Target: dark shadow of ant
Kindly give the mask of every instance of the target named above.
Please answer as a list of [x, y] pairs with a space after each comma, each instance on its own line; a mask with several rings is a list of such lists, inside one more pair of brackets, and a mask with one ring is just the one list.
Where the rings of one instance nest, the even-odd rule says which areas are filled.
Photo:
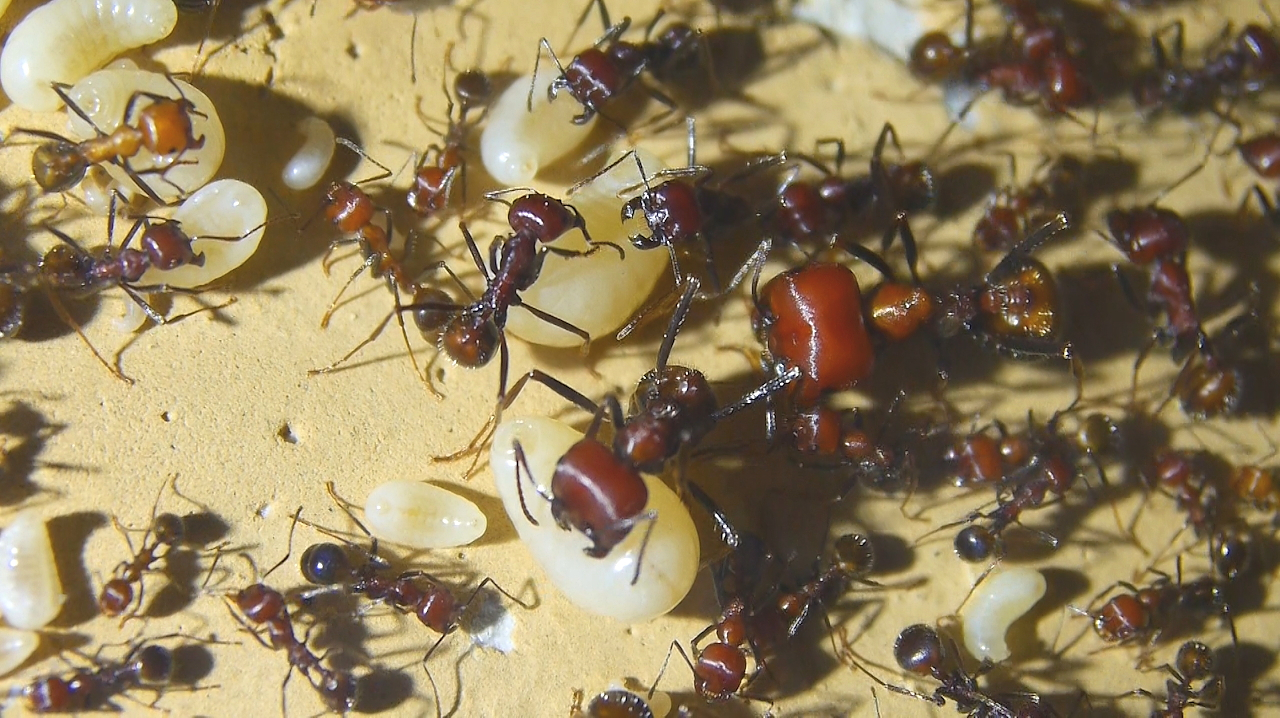
[[202, 564], [211, 559], [208, 550], [223, 540], [230, 531], [230, 526], [218, 515], [206, 510], [183, 516], [185, 535], [181, 544], [164, 556], [163, 574], [169, 580], [158, 589], [150, 600], [144, 614], [149, 617], [160, 617], [176, 615], [189, 606], [199, 595], [198, 585], [209, 570]]
[[84, 549], [88, 536], [98, 529], [108, 524], [108, 515], [99, 511], [80, 511], [51, 517], [46, 523], [59, 576], [67, 598], [60, 612], [51, 625], [59, 627], [69, 627], [78, 625], [99, 616], [99, 609], [95, 600], [96, 592], [90, 572], [83, 562]]
[[36, 495], [48, 491], [30, 481], [37, 468], [88, 471], [82, 467], [67, 464], [43, 462], [39, 458], [49, 441], [67, 427], [63, 424], [50, 422], [44, 414], [24, 401], [15, 401], [0, 414], [0, 476], [4, 477], [0, 484], [0, 505], [18, 505]]
[[182, 686], [199, 687], [200, 681], [206, 679], [212, 674], [215, 662], [213, 654], [207, 646], [196, 643], [183, 643], [172, 649], [174, 668], [172, 679], [173, 684]]
[[[1259, 715], [1258, 701], [1264, 697], [1264, 692], [1255, 692], [1258, 681], [1269, 674], [1277, 659], [1277, 655], [1273, 647], [1243, 640], [1236, 647], [1228, 644], [1217, 650], [1217, 664], [1231, 671], [1227, 679], [1227, 690], [1223, 691], [1219, 711], [1222, 715], [1243, 716]], [[1274, 687], [1270, 692], [1275, 695]]]
[[357, 695], [355, 712], [367, 714], [380, 713], [396, 709], [414, 695], [416, 689], [414, 678], [405, 670], [376, 667], [357, 678]]

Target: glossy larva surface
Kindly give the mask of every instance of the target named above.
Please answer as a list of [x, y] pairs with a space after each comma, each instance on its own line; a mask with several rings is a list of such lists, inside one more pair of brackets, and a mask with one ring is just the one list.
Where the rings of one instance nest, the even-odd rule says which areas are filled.
[[[665, 249], [637, 250], [630, 246], [629, 234], [648, 231], [641, 216], [623, 224], [620, 213], [625, 200], [637, 194], [644, 187], [635, 161], [625, 161], [573, 194], [567, 201], [583, 215], [594, 242], [613, 242], [624, 249], [626, 255], [621, 259], [616, 250], [606, 247], [587, 257], [547, 256], [537, 281], [520, 295], [528, 304], [565, 320], [589, 333], [594, 341], [610, 337], [636, 314], [670, 266], [670, 255]], [[514, 335], [529, 342], [549, 346], [576, 346], [582, 343], [580, 338], [535, 317], [524, 308], [514, 307], [509, 314], [507, 329]], [[579, 232], [573, 232], [554, 244], [558, 247], [580, 250], [588, 247]], [[651, 174], [666, 167], [650, 153], [639, 151], [646, 173]], [[629, 188], [637, 188], [620, 198], [618, 193]]]
[[35, 650], [39, 643], [39, 636], [35, 631], [17, 629], [6, 627], [0, 627], [0, 675], [8, 674], [23, 664]]
[[540, 525], [534, 526], [523, 515], [515, 483], [515, 456], [512, 442], [520, 440], [537, 484], [548, 487], [557, 461], [583, 434], [553, 418], [525, 417], [506, 421], [499, 426], [493, 438], [490, 461], [500, 498], [520, 537], [551, 583], [576, 605], [589, 612], [631, 623], [647, 621], [670, 612], [687, 594], [698, 571], [699, 543], [692, 517], [672, 491], [657, 478], [645, 475], [650, 497], [646, 509], [658, 512], [637, 584], [630, 585], [644, 532], [643, 527], [634, 530], [604, 558], [594, 559], [582, 552], [589, 543], [581, 533], [559, 529], [551, 517], [550, 506], [528, 483], [525, 487], [526, 506]]
[[979, 659], [989, 659], [995, 662], [1006, 660], [1011, 655], [1006, 640], [1006, 634], [1010, 625], [1029, 611], [1046, 593], [1046, 580], [1039, 570], [1027, 567], [1017, 567], [991, 574], [975, 591], [962, 615], [964, 643], [968, 651]]
[[10, 524], [0, 531], [0, 610], [8, 624], [16, 628], [34, 630], [45, 626], [58, 614], [65, 599], [56, 567], [53, 551], [45, 523], [34, 510], [26, 510], [16, 515]]
[[63, 104], [50, 87], [53, 82], [73, 84], [125, 51], [153, 43], [168, 36], [177, 24], [177, 10], [172, 0], [51, 0], [26, 16], [13, 30], [0, 53], [0, 85], [15, 104], [33, 111], [54, 111]]
[[[181, 223], [182, 230], [195, 240], [192, 245], [195, 251], [206, 255], [203, 266], [188, 265], [169, 270], [150, 269], [144, 274], [140, 284], [164, 284], [184, 288], [196, 288], [213, 282], [240, 266], [255, 253], [265, 232], [265, 227], [261, 226], [266, 219], [267, 205], [261, 194], [254, 187], [238, 180], [224, 179], [206, 185], [186, 199], [173, 214], [172, 219]], [[199, 239], [199, 237], [242, 237], [237, 240]]]
[[369, 495], [365, 504], [366, 525], [376, 538], [420, 549], [457, 547], [472, 543], [482, 536], [487, 526], [487, 519], [475, 504], [464, 497], [432, 484], [402, 480], [394, 480], [376, 487]]
[[581, 107], [568, 93], [562, 93], [555, 102], [547, 102], [547, 88], [556, 75], [556, 71], [540, 68], [534, 89], [532, 111], [528, 109], [529, 76], [523, 76], [516, 79], [495, 101], [488, 115], [481, 137], [481, 156], [486, 171], [500, 183], [510, 186], [523, 185], [532, 181], [543, 168], [553, 164], [583, 142], [591, 130], [596, 118], [581, 125], [574, 124], [571, 119], [581, 112]]
[[295, 190], [304, 190], [315, 186], [327, 171], [335, 151], [335, 134], [331, 126], [324, 120], [314, 115], [303, 119], [298, 125], [298, 133], [303, 137], [303, 143], [299, 149], [289, 160], [282, 171], [282, 181], [289, 188]]
[[[199, 189], [215, 175], [221, 164], [225, 150], [225, 134], [217, 112], [209, 98], [184, 80], [175, 79], [177, 86], [203, 117], [192, 113], [193, 137], [204, 137], [204, 146], [181, 154], [180, 158], [155, 156], [144, 149], [128, 162], [139, 173], [152, 169], [167, 167], [177, 158], [184, 164], [171, 167], [162, 176], [157, 173], [143, 174], [142, 178], [160, 198], [168, 202]], [[68, 95], [93, 121], [102, 132], [109, 133], [121, 125], [128, 102], [135, 92], [142, 91], [176, 99], [180, 93], [165, 75], [141, 70], [105, 69], [89, 75], [68, 90]], [[119, 184], [121, 191], [130, 197], [142, 193], [122, 169], [114, 164], [104, 164], [105, 169]], [[95, 136], [94, 129], [73, 113], [69, 113], [68, 137], [79, 140]], [[138, 112], [150, 103], [150, 99], [140, 98], [135, 102], [129, 122], [135, 122]]]

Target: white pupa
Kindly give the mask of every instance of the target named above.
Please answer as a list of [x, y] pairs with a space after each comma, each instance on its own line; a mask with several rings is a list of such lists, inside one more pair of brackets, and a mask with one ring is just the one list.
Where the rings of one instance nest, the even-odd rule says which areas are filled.
[[29, 13], [12, 31], [0, 54], [0, 85], [14, 104], [32, 111], [54, 111], [63, 104], [51, 88], [51, 83], [73, 84], [123, 52], [159, 41], [171, 33], [177, 23], [177, 10], [172, 0], [52, 0]]
[[526, 76], [517, 79], [496, 100], [489, 111], [481, 137], [481, 158], [487, 172], [500, 183], [510, 186], [526, 185], [534, 179], [541, 169], [553, 164], [583, 142], [591, 131], [595, 117], [580, 126], [571, 120], [583, 109], [568, 93], [562, 93], [555, 102], [548, 102], [547, 90], [557, 73], [540, 69], [533, 91], [532, 112], [528, 105], [530, 77]]
[[308, 189], [315, 186], [321, 179], [331, 163], [336, 147], [336, 136], [331, 126], [324, 120], [314, 115], [302, 120], [298, 125], [298, 132], [303, 136], [303, 142], [300, 148], [288, 161], [282, 171], [282, 182], [289, 188], [296, 191]]
[[515, 482], [516, 462], [513, 441], [520, 441], [536, 484], [548, 488], [558, 459], [584, 435], [565, 424], [546, 417], [524, 417], [503, 422], [493, 436], [490, 460], [500, 498], [520, 537], [552, 584], [572, 602], [588, 612], [630, 623], [645, 622], [670, 612], [688, 593], [697, 574], [700, 556], [697, 532], [689, 512], [671, 490], [656, 477], [644, 476], [650, 496], [645, 510], [657, 512], [636, 585], [631, 583], [636, 571], [636, 563], [645, 532], [643, 525], [634, 529], [605, 558], [592, 558], [583, 552], [590, 542], [579, 532], [559, 528], [551, 516], [550, 506], [524, 478], [525, 505], [539, 525], [532, 525], [523, 513]]
[[[638, 312], [670, 265], [670, 254], [664, 249], [640, 250], [630, 246], [629, 235], [648, 231], [641, 212], [624, 226], [620, 212], [626, 199], [639, 193], [644, 187], [635, 161], [625, 160], [567, 198], [568, 202], [582, 214], [594, 242], [613, 242], [625, 250], [622, 259], [614, 248], [603, 247], [590, 256], [566, 257], [552, 254], [547, 256], [536, 283], [521, 293], [523, 301], [583, 329], [595, 340], [610, 336]], [[521, 307], [513, 307], [508, 317], [507, 331], [533, 344], [562, 347], [581, 345], [580, 337], [537, 318]], [[584, 250], [588, 247], [580, 233], [574, 232], [555, 242], [556, 247], [574, 250]], [[664, 165], [650, 153], [637, 149], [647, 175], [663, 169]], [[620, 198], [617, 193], [628, 188], [636, 188], [627, 198]]]
[[1042, 598], [1046, 591], [1046, 580], [1039, 570], [1026, 567], [1015, 567], [992, 574], [975, 590], [962, 616], [964, 644], [968, 651], [978, 659], [989, 659], [994, 662], [1006, 660], [1011, 655], [1005, 639], [1009, 626], [1025, 614]]
[[487, 526], [487, 519], [477, 506], [466, 498], [435, 485], [405, 480], [395, 480], [380, 485], [370, 492], [364, 507], [367, 527], [376, 538], [415, 548], [422, 549], [455, 547], [470, 544], [482, 536]]
[[44, 627], [57, 616], [65, 599], [60, 582], [46, 525], [34, 510], [25, 510], [16, 515], [11, 523], [0, 532], [0, 612], [11, 627], [34, 630]]
[[[257, 251], [265, 231], [264, 223], [267, 216], [267, 205], [260, 192], [250, 185], [239, 180], [225, 179], [207, 184], [187, 198], [173, 214], [172, 219], [180, 223], [182, 231], [195, 240], [192, 244], [194, 251], [205, 255], [204, 266], [186, 265], [168, 270], [150, 269], [143, 275], [139, 285], [162, 284], [182, 288], [197, 288], [208, 284], [224, 276], [240, 266]], [[239, 237], [234, 240], [212, 239], [198, 239], [202, 237]]]
[[[216, 174], [225, 153], [225, 134], [217, 112], [209, 98], [184, 80], [172, 80], [163, 74], [139, 70], [107, 69], [98, 71], [79, 81], [67, 91], [68, 96], [88, 115], [102, 132], [109, 133], [122, 124], [126, 107], [136, 91], [142, 91], [176, 99], [181, 95], [193, 103], [196, 111], [191, 114], [193, 137], [205, 139], [201, 148], [185, 151], [180, 158], [155, 156], [144, 149], [128, 163], [163, 201], [171, 202], [202, 187]], [[117, 181], [121, 191], [129, 197], [143, 193], [122, 168], [113, 164], [103, 164], [104, 169]], [[94, 129], [74, 113], [69, 113], [69, 135], [72, 139], [81, 140], [96, 136]], [[152, 101], [141, 97], [134, 104], [129, 122], [135, 121], [137, 113]], [[146, 171], [169, 167], [163, 174]], [[182, 163], [169, 168], [174, 159], [180, 159]]]

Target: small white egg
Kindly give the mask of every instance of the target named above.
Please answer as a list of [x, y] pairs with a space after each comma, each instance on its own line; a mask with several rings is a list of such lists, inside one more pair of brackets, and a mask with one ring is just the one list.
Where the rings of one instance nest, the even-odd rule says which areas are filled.
[[395, 480], [380, 485], [369, 494], [364, 507], [367, 525], [372, 534], [379, 539], [421, 549], [455, 547], [470, 544], [482, 536], [487, 526], [487, 519], [477, 506], [466, 498], [435, 485], [405, 480]]
[[[140, 91], [177, 99], [179, 92], [194, 104], [196, 110], [191, 114], [193, 137], [205, 139], [201, 148], [186, 151], [178, 158], [157, 156], [143, 149], [128, 163], [163, 201], [171, 202], [202, 187], [217, 173], [225, 152], [225, 133], [216, 110], [207, 96], [184, 80], [176, 79], [172, 82], [163, 74], [138, 70], [109, 69], [95, 72], [76, 83], [66, 93], [93, 121], [102, 132], [110, 133], [122, 124], [126, 107], [134, 93]], [[123, 169], [115, 164], [103, 164], [104, 169], [119, 183], [121, 191], [128, 197], [143, 193]], [[94, 129], [76, 114], [69, 113], [69, 138], [81, 140], [96, 136]], [[135, 122], [138, 112], [152, 101], [141, 97], [134, 105], [129, 122]], [[146, 171], [169, 167], [164, 173]], [[169, 166], [177, 158], [182, 164]]]
[[638, 555], [646, 530], [643, 523], [635, 528], [605, 558], [591, 558], [582, 551], [590, 543], [582, 533], [560, 529], [551, 517], [550, 506], [523, 477], [525, 505], [540, 525], [532, 525], [524, 515], [517, 493], [513, 441], [520, 440], [536, 484], [548, 488], [558, 459], [584, 435], [566, 424], [546, 417], [524, 417], [503, 422], [493, 436], [490, 460], [500, 498], [520, 537], [552, 584], [577, 606], [589, 612], [631, 623], [645, 622], [670, 612], [688, 593], [697, 574], [700, 556], [697, 532], [688, 510], [670, 489], [656, 477], [644, 476], [650, 497], [645, 510], [657, 512], [637, 582], [632, 586]]
[[532, 181], [541, 169], [551, 165], [582, 143], [590, 132], [596, 118], [580, 125], [573, 123], [572, 118], [580, 113], [583, 108], [565, 92], [554, 102], [548, 102], [547, 89], [557, 73], [554, 68], [549, 71], [540, 67], [533, 93], [532, 111], [528, 110], [529, 76], [516, 79], [493, 103], [481, 136], [481, 157], [486, 171], [500, 183], [510, 186], [525, 185]]
[[302, 120], [298, 126], [298, 131], [303, 137], [303, 144], [289, 160], [282, 171], [282, 181], [289, 188], [295, 190], [304, 190], [316, 186], [330, 165], [336, 146], [336, 136], [331, 126], [321, 118], [312, 115]]
[[1046, 591], [1046, 580], [1039, 570], [1026, 567], [1016, 567], [990, 574], [974, 592], [962, 617], [964, 642], [968, 651], [978, 659], [989, 659], [995, 662], [1006, 660], [1010, 655], [1005, 636], [1010, 625], [1026, 613], [1042, 598]]
[[[238, 180], [224, 179], [206, 185], [187, 198], [174, 213], [172, 219], [180, 223], [182, 231], [196, 240], [192, 243], [194, 251], [205, 255], [204, 266], [186, 265], [169, 270], [150, 269], [143, 275], [139, 285], [162, 284], [183, 288], [198, 288], [219, 279], [240, 266], [256, 252], [264, 234], [267, 206], [261, 194], [252, 186]], [[202, 237], [242, 237], [236, 240], [198, 239]]]
[[39, 643], [39, 634], [30, 630], [22, 630], [0, 626], [0, 675], [8, 674], [22, 665], [34, 652]]
[[[664, 248], [640, 250], [630, 246], [629, 234], [648, 231], [642, 216], [635, 217], [624, 226], [620, 213], [624, 200], [644, 189], [636, 162], [627, 159], [575, 193], [567, 201], [582, 214], [594, 242], [613, 242], [624, 249], [626, 257], [620, 258], [617, 251], [604, 246], [590, 256], [566, 257], [553, 254], [547, 256], [537, 280], [520, 294], [523, 301], [583, 329], [595, 340], [608, 337], [636, 315], [670, 265], [670, 255]], [[581, 345], [580, 337], [539, 319], [522, 307], [513, 307], [508, 317], [507, 331], [530, 343], [548, 346], [567, 347]], [[574, 232], [557, 241], [553, 246], [573, 250], [584, 250], [588, 246], [580, 233]], [[645, 172], [651, 175], [665, 167], [652, 153], [638, 150]], [[618, 192], [636, 187], [627, 197], [619, 198]]]
[[16, 515], [11, 523], [0, 532], [0, 611], [8, 623], [15, 628], [34, 630], [45, 626], [57, 616], [65, 599], [60, 582], [46, 525], [34, 510], [25, 510]]
[[73, 84], [125, 51], [153, 43], [168, 36], [177, 24], [177, 10], [172, 0], [52, 0], [29, 13], [13, 30], [0, 53], [0, 84], [14, 104], [33, 111], [54, 111], [63, 103], [51, 88], [51, 83]]

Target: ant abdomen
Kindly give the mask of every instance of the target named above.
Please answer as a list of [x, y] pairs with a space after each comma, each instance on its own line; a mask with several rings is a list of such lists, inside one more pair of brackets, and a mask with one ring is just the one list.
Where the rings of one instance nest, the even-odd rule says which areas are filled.
[[301, 559], [301, 572], [305, 580], [313, 584], [322, 585], [330, 585], [339, 581], [350, 572], [350, 564], [344, 550], [338, 545], [331, 543], [320, 543], [309, 546], [304, 552]]
[[242, 611], [249, 620], [255, 623], [263, 623], [280, 615], [285, 608], [284, 598], [281, 594], [258, 582], [237, 592], [234, 599], [237, 607]]
[[34, 179], [45, 192], [65, 192], [77, 185], [85, 176], [91, 163], [84, 156], [77, 145], [67, 142], [55, 141], [39, 145], [32, 154], [32, 170]]
[[994, 533], [986, 527], [977, 525], [970, 525], [960, 530], [955, 537], [953, 544], [956, 554], [963, 560], [970, 563], [975, 563], [987, 560], [996, 551], [998, 540]]
[[902, 669], [921, 676], [938, 675], [945, 654], [942, 642], [935, 629], [925, 624], [914, 624], [902, 630], [895, 641], [894, 648], [895, 659]]
[[921, 36], [911, 48], [908, 65], [911, 72], [918, 77], [927, 81], [942, 81], [953, 75], [964, 62], [965, 54], [961, 48], [957, 47], [948, 35], [941, 31], [932, 31]]

